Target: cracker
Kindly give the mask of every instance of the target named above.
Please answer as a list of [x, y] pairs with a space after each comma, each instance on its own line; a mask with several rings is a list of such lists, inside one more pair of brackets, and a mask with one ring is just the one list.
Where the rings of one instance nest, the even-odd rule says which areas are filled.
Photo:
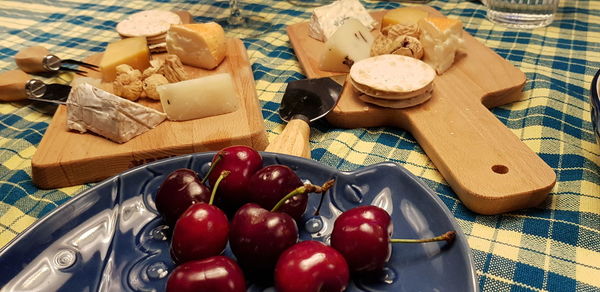
[[433, 86], [433, 82], [418, 90], [407, 92], [398, 93], [396, 92], [387, 92], [379, 91], [364, 85], [359, 84], [355, 82], [350, 78], [350, 82], [354, 88], [358, 91], [363, 94], [369, 95], [369, 96], [381, 99], [390, 100], [403, 100], [412, 98], [425, 93], [432, 90]]
[[400, 55], [392, 55], [386, 54], [361, 60], [353, 64], [349, 74], [353, 82], [379, 92], [384, 92], [392, 94], [400, 94], [413, 92], [421, 90], [431, 84], [436, 75], [435, 71], [429, 65], [418, 59]]
[[382, 107], [396, 109], [400, 109], [415, 106], [423, 103], [429, 100], [432, 95], [431, 90], [424, 93], [413, 97], [408, 99], [396, 100], [389, 100], [381, 99], [369, 96], [365, 94], [361, 94], [357, 97], [364, 102]]
[[166, 33], [172, 24], [181, 24], [181, 18], [174, 12], [162, 10], [146, 10], [131, 15], [117, 24], [116, 29], [121, 36], [130, 37], [135, 37], [139, 36], [148, 37], [157, 36]]

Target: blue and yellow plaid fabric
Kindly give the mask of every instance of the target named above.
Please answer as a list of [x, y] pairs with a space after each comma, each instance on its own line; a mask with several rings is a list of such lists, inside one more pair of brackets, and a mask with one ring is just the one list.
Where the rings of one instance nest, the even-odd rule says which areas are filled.
[[[485, 7], [478, 1], [439, 0], [427, 3], [445, 14], [462, 20], [467, 31], [526, 73], [528, 79], [522, 100], [493, 110], [494, 115], [556, 171], [558, 181], [548, 199], [539, 207], [495, 216], [480, 216], [466, 209], [410, 134], [394, 128], [344, 129], [333, 128], [324, 121], [315, 122], [311, 135], [312, 159], [341, 170], [350, 170], [382, 161], [393, 161], [403, 166], [426, 182], [446, 204], [468, 237], [482, 291], [600, 291], [600, 145], [596, 144], [590, 119], [589, 90], [593, 75], [600, 67], [600, 2], [596, 0], [561, 1], [556, 19], [550, 27], [531, 30], [514, 30], [491, 24], [485, 17]], [[227, 1], [173, 1], [163, 0], [149, 1], [83, 0], [65, 1], [43, 0], [2, 0], [0, 4], [0, 72], [17, 68], [12, 57], [25, 46], [42, 45], [63, 58], [80, 59], [103, 50], [108, 43], [119, 38], [114, 29], [117, 22], [133, 12], [154, 8], [189, 11], [198, 22], [227, 17]], [[38, 219], [91, 185], [85, 185], [52, 190], [39, 190], [32, 184], [30, 161], [51, 119], [53, 107], [34, 105], [28, 102], [0, 103], [0, 248]], [[262, 25], [260, 37], [244, 39], [252, 66], [263, 115], [270, 140], [283, 130], [283, 122], [276, 113], [287, 81], [305, 78], [285, 32], [286, 25], [308, 21], [311, 8], [293, 6], [286, 1], [265, 1], [253, 0], [241, 2], [244, 14], [264, 17], [256, 23]], [[369, 10], [394, 8], [405, 4], [395, 2], [362, 0]], [[68, 82], [69, 75], [61, 78]]]

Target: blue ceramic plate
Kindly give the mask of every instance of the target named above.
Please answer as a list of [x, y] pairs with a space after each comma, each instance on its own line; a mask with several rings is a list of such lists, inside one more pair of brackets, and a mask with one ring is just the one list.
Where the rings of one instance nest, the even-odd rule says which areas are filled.
[[598, 70], [593, 79], [591, 83], [590, 93], [591, 113], [591, 119], [597, 143], [600, 145], [600, 70]]
[[[0, 252], [0, 286], [7, 291], [163, 291], [169, 271], [175, 267], [169, 256], [168, 230], [156, 213], [153, 197], [164, 178], [171, 172], [179, 168], [191, 168], [203, 175], [208, 169], [209, 163], [215, 153], [211, 152], [170, 158], [133, 169], [111, 178], [82, 193], [40, 220]], [[373, 204], [386, 209], [393, 219], [395, 238], [422, 238], [440, 234], [450, 230], [457, 230], [457, 240], [451, 245], [440, 243], [394, 245], [391, 260], [378, 279], [353, 278], [347, 291], [478, 291], [477, 281], [466, 238], [441, 200], [426, 186], [402, 167], [392, 163], [382, 163], [362, 168], [352, 172], [340, 172], [311, 160], [262, 152], [265, 164], [282, 164], [290, 166], [306, 182], [321, 184], [333, 177], [337, 181], [324, 202], [320, 217], [312, 217], [319, 200], [319, 195], [311, 195], [308, 209], [299, 225], [301, 240], [314, 239], [327, 242], [335, 218], [343, 211], [360, 205]], [[248, 291], [275, 291], [268, 287], [260, 287], [250, 283]], [[228, 247], [224, 254], [231, 256]]]

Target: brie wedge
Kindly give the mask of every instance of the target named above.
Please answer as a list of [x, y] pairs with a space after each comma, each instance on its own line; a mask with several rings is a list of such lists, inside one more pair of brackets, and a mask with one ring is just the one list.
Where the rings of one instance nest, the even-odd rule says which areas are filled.
[[350, 18], [354, 18], [361, 22], [366, 27], [370, 30], [372, 30], [376, 27], [377, 23], [371, 16], [360, 2], [359, 0], [339, 0], [331, 4], [315, 8], [313, 11], [309, 25], [309, 35], [316, 39], [324, 42], [328, 40], [340, 26], [344, 24], [345, 20]]
[[118, 143], [123, 143], [155, 127], [166, 119], [166, 114], [153, 109], [117, 96], [86, 83], [81, 83], [74, 87], [71, 91], [66, 103], [67, 107], [67, 128], [83, 133], [90, 131], [107, 138]]

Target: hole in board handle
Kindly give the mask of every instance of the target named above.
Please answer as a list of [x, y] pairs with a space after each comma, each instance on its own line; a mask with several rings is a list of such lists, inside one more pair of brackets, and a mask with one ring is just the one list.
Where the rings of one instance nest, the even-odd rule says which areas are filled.
[[503, 165], [493, 165], [491, 169], [496, 173], [500, 174], [504, 174], [508, 173], [509, 170], [507, 166]]

